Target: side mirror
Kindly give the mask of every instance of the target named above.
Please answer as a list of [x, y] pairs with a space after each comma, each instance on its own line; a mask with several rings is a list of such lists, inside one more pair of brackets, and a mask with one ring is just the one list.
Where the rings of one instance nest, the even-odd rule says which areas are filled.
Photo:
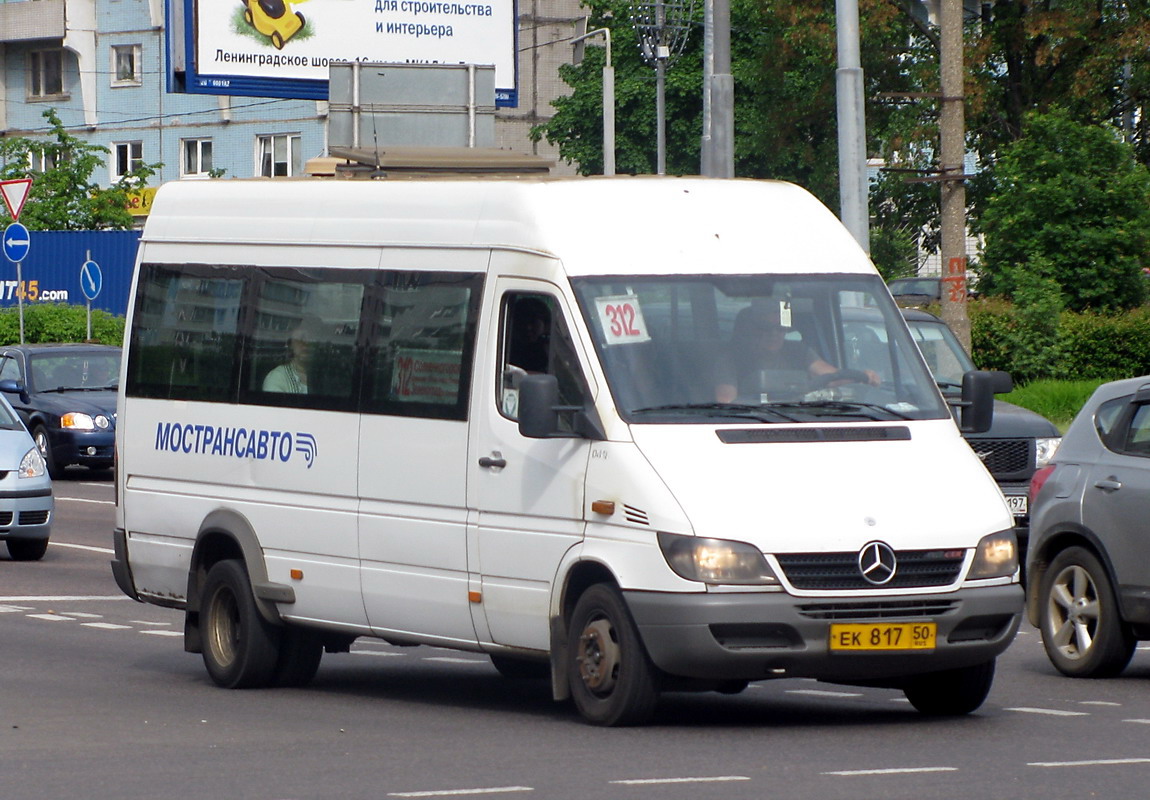
[[992, 390], [993, 394], [1000, 394], [1007, 393], [1013, 390], [1014, 386], [1012, 377], [1009, 372], [1001, 371], [984, 371], [991, 376]]
[[959, 428], [962, 433], [982, 433], [990, 429], [993, 417], [994, 394], [999, 391], [1005, 377], [1007, 384], [1013, 384], [1010, 376], [1004, 372], [971, 370], [963, 374], [961, 402], [957, 403], [960, 409], [960, 421]]
[[518, 419], [519, 431], [524, 437], [537, 439], [550, 438], [559, 431], [558, 403], [559, 399], [558, 381], [555, 376], [542, 374], [524, 375], [519, 384]]
[[20, 399], [22, 403], [28, 403], [30, 398], [27, 393], [25, 386], [14, 379], [5, 379], [0, 381], [0, 392], [11, 393], [16, 393], [20, 395]]

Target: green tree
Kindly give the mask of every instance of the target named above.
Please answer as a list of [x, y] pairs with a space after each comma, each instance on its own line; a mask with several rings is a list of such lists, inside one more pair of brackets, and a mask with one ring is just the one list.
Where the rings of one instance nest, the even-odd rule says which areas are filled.
[[[105, 164], [108, 148], [80, 140], [65, 129], [53, 108], [42, 112], [51, 127], [46, 138], [13, 137], [0, 139], [0, 179], [34, 178], [30, 193], [19, 220], [31, 230], [71, 230], [128, 229], [134, 220], [128, 211], [128, 192], [143, 185], [163, 164], [142, 164], [131, 170], [110, 187], [102, 187], [93, 181], [92, 174]], [[32, 172], [30, 164], [42, 161], [50, 166], [41, 172]], [[5, 209], [0, 211], [0, 221], [8, 222]]]
[[1020, 298], [1028, 284], [1049, 278], [1061, 293], [1069, 309], [1114, 311], [1134, 307], [1145, 299], [1143, 268], [1150, 265], [1150, 172], [1134, 158], [1133, 149], [1110, 127], [1077, 123], [1065, 110], [1057, 109], [1045, 114], [1033, 112], [1026, 117], [1023, 137], [1004, 148], [993, 170], [993, 185], [979, 226], [986, 239], [980, 258], [980, 289], [986, 294]]

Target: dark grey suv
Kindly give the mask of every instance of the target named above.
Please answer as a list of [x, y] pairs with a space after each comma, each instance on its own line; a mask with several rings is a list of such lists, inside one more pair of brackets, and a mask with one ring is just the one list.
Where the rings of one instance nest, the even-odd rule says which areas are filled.
[[1027, 610], [1030, 621], [1039, 627], [1049, 660], [1064, 674], [1076, 677], [1108, 677], [1120, 673], [1127, 665], [1139, 639], [1150, 639], [1150, 539], [1147, 535], [1147, 521], [1150, 517], [1150, 375], [1105, 384], [1098, 388], [1073, 421], [1051, 464], [1035, 473], [1031, 481], [1031, 532], [1028, 564]]

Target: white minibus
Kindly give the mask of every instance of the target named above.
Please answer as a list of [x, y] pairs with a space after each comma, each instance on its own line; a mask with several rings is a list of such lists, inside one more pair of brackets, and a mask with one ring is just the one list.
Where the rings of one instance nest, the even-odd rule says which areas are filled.
[[[794, 677], [899, 689], [925, 714], [962, 715], [980, 707], [992, 685], [995, 661], [1016, 633], [1023, 604], [1010, 510], [957, 426], [986, 429], [997, 374], [970, 372], [957, 415], [945, 404], [875, 267], [832, 214], [806, 191], [782, 182], [621, 176], [607, 179], [225, 180], [171, 183], [159, 189], [142, 237], [129, 309], [119, 409], [114, 575], [121, 590], [134, 599], [185, 611], [185, 650], [200, 654], [213, 682], [230, 688], [302, 685], [314, 678], [323, 653], [346, 652], [358, 636], [484, 653], [506, 677], [550, 679], [555, 700], [571, 698], [583, 718], [600, 725], [640, 724], [651, 716], [662, 691], [740, 691], [753, 681]], [[855, 324], [858, 308], [882, 319], [883, 337]]]

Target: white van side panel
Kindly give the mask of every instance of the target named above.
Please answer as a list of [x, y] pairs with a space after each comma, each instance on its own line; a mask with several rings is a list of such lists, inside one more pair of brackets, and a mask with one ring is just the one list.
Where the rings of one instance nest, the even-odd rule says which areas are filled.
[[[203, 521], [214, 511], [228, 509], [245, 518], [260, 540], [270, 581], [293, 586], [297, 603], [282, 607], [285, 615], [340, 624], [367, 626], [359, 586], [354, 459], [358, 446], [358, 417], [349, 414], [128, 398], [121, 411], [121, 418], [132, 418], [135, 435], [121, 440], [124, 524], [134, 565], [152, 565], [134, 572], [138, 591], [162, 597], [184, 598], [188, 586], [187, 557]], [[303, 570], [303, 579], [292, 580], [291, 568]]]

